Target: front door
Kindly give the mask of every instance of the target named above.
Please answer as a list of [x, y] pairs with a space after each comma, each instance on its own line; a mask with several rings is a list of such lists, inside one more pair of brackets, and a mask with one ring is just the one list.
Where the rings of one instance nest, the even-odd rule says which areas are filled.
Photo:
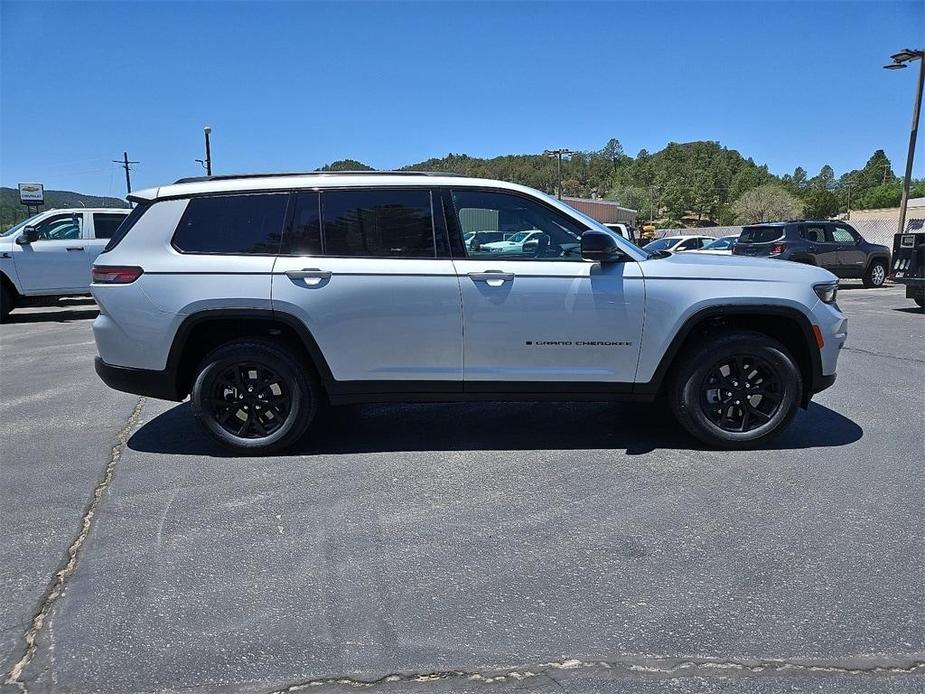
[[39, 239], [29, 244], [18, 245], [15, 260], [18, 276], [26, 294], [41, 294], [89, 292], [90, 276], [89, 259], [84, 231], [84, 213], [62, 213], [49, 216], [35, 224]]
[[[580, 236], [587, 226], [535, 198], [510, 191], [461, 189], [452, 192], [450, 231], [458, 238], [471, 241], [452, 244], [464, 255], [453, 260], [461, 288], [464, 320], [464, 378], [466, 391], [526, 392], [618, 390], [634, 381], [642, 329], [644, 294], [642, 276], [636, 261], [603, 264], [584, 261], [580, 255]], [[494, 232], [507, 240], [480, 244], [474, 232]]]
[[272, 291], [273, 309], [297, 317], [311, 332], [330, 369], [335, 393], [445, 392], [462, 390], [462, 323], [459, 288], [443, 233], [435, 235], [432, 195], [429, 189], [392, 189], [307, 191], [294, 194], [294, 209], [273, 274]]
[[848, 225], [836, 223], [833, 227], [833, 239], [837, 246], [838, 260], [840, 271], [840, 276], [857, 278], [862, 276], [866, 268], [867, 257], [865, 251], [860, 247], [861, 237]]

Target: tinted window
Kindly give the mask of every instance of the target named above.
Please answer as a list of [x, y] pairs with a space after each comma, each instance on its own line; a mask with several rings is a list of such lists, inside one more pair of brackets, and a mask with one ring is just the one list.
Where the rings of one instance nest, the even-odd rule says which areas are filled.
[[324, 253], [328, 255], [376, 257], [435, 258], [434, 233], [430, 192], [425, 190], [348, 190], [344, 191], [325, 191], [322, 196]]
[[173, 241], [175, 248], [186, 252], [228, 254], [274, 254], [278, 252], [289, 194], [276, 194], [233, 195], [195, 198], [191, 199], [178, 225]]
[[82, 222], [83, 218], [82, 214], [70, 214], [52, 216], [35, 225], [39, 240], [72, 240], [81, 238]]
[[453, 197], [468, 257], [495, 257], [513, 260], [523, 259], [580, 260], [580, 235], [586, 228], [577, 222], [546, 206], [522, 196], [508, 193], [481, 191], [453, 191]]
[[295, 208], [291, 227], [286, 233], [281, 253], [289, 255], [322, 255], [320, 207], [320, 197], [318, 192], [303, 192], [295, 195]]
[[818, 243], [824, 243], [826, 240], [826, 235], [824, 226], [820, 225], [804, 225], [801, 230], [801, 237], [809, 242]]
[[113, 249], [125, 236], [152, 204], [148, 202], [143, 202], [136, 205], [128, 215], [121, 218], [121, 222], [106, 245], [103, 252]]
[[108, 239], [112, 237], [115, 231], [126, 217], [126, 215], [119, 214], [93, 213], [94, 229], [94, 235], [96, 239]]
[[766, 243], [778, 240], [783, 236], [784, 231], [784, 227], [760, 226], [744, 227], [738, 239], [738, 243]]

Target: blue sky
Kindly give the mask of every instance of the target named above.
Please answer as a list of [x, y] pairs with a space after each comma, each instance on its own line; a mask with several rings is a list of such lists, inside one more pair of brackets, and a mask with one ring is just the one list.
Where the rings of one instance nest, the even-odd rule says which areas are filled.
[[[41, 180], [47, 188], [124, 195], [122, 171], [109, 162], [125, 150], [140, 163], [132, 176], [135, 189], [201, 173], [202, 125], [212, 125], [215, 172], [311, 169], [338, 158], [356, 158], [379, 168], [395, 167], [451, 152], [484, 156], [541, 151], [550, 146], [597, 150], [611, 137], [619, 138], [628, 154], [661, 149], [668, 141], [717, 140], [782, 174], [801, 164], [813, 175], [827, 162], [839, 173], [862, 166], [874, 149], [884, 148], [898, 172], [904, 167], [916, 72], [882, 70], [891, 52], [925, 43], [925, 4], [876, 2], [497, 3], [94, 3], [3, 3], [0, 10], [0, 183]], [[921, 146], [915, 175], [925, 175]]]

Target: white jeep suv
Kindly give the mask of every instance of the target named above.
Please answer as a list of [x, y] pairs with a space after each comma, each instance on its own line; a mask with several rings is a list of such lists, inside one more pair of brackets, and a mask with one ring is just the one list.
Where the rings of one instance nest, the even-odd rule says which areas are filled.
[[30, 218], [0, 233], [0, 322], [4, 321], [13, 308], [31, 302], [71, 295], [89, 294], [90, 266], [131, 210], [116, 208], [73, 208], [48, 210]]
[[[709, 445], [749, 447], [782, 430], [813, 395], [834, 383], [837, 357], [846, 336], [846, 321], [835, 303], [836, 278], [825, 270], [795, 263], [697, 254], [647, 253], [558, 200], [521, 185], [440, 174], [367, 172], [264, 175], [191, 179], [132, 194], [138, 205], [93, 267], [92, 292], [102, 310], [93, 327], [98, 348], [97, 372], [110, 387], [176, 401], [191, 395], [193, 413], [214, 438], [236, 448], [264, 452], [289, 447], [304, 433], [321, 404], [479, 400], [652, 400], [664, 394], [682, 426]], [[538, 229], [542, 237], [523, 244], [520, 254], [497, 254], [463, 242], [472, 230], [511, 234]]]

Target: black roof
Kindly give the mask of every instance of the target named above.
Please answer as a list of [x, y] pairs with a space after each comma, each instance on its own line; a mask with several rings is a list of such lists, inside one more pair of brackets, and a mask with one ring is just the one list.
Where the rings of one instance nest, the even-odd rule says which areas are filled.
[[447, 172], [427, 171], [413, 171], [409, 170], [399, 171], [391, 171], [372, 170], [368, 171], [314, 171], [230, 174], [180, 178], [174, 184], [242, 179], [299, 176], [324, 176], [359, 175], [418, 176], [461, 176], [461, 174]]
[[821, 219], [791, 219], [789, 220], [763, 221], [744, 225], [742, 227], [755, 226], [771, 226], [784, 225], [794, 223], [829, 223], [841, 220]]

